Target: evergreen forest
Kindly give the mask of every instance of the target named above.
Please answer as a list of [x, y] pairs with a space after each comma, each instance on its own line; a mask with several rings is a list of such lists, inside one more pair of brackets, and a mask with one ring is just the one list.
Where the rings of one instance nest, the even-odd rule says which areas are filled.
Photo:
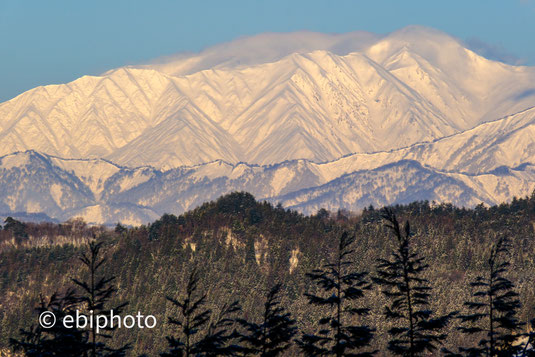
[[[427, 201], [381, 208], [371, 206], [360, 212], [331, 212], [321, 209], [312, 217], [258, 200], [245, 192], [234, 192], [178, 216], [169, 213], [146, 225], [131, 228], [117, 223], [116, 227], [92, 226], [77, 218], [63, 223], [30, 223], [7, 217], [0, 230], [0, 356], [441, 356], [535, 356], [535, 194], [493, 207], [480, 206], [470, 209]], [[66, 328], [57, 323], [50, 329], [39, 326], [39, 314], [51, 310], [60, 322], [79, 311], [86, 316], [111, 313], [152, 315], [157, 322], [153, 328]]]

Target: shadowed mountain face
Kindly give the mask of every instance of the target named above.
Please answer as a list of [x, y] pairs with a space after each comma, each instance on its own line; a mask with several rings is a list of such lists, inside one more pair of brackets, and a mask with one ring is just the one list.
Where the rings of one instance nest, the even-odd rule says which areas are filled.
[[451, 202], [458, 206], [473, 206], [482, 202], [490, 206], [505, 201], [514, 196], [519, 197], [529, 195], [535, 187], [535, 166], [528, 164], [513, 169], [502, 166], [491, 172], [476, 174], [446, 172], [421, 165], [416, 161], [403, 159], [371, 168], [352, 171], [350, 162], [338, 167], [334, 163], [316, 164], [305, 160], [291, 161], [269, 166], [232, 165], [219, 161], [193, 167], [186, 167], [163, 171], [147, 167], [132, 169], [118, 166], [103, 160], [64, 160], [29, 151], [0, 158], [0, 186], [5, 188], [0, 193], [0, 213], [19, 212], [43, 212], [56, 219], [64, 220], [81, 215], [87, 222], [112, 224], [119, 222], [135, 225], [152, 221], [165, 212], [182, 213], [229, 192], [243, 190], [253, 193], [256, 197], [296, 209], [307, 214], [314, 213], [321, 208], [336, 210], [340, 208], [357, 210], [370, 205], [379, 206], [396, 202], [405, 203], [417, 200], [427, 200], [441, 202]]
[[[9, 185], [0, 191], [0, 207], [5, 211], [46, 212], [59, 219], [79, 214], [95, 222], [117, 221], [140, 222], [167, 211], [180, 212], [232, 190], [248, 190], [258, 197], [277, 201], [310, 212], [320, 207], [359, 209], [368, 203], [387, 204], [410, 198], [453, 201], [461, 205], [499, 202], [530, 193], [535, 186], [530, 166], [535, 161], [535, 84], [535, 68], [511, 66], [486, 59], [463, 47], [460, 41], [432, 29], [411, 26], [383, 37], [365, 33], [330, 35], [312, 33], [264, 34], [209, 48], [199, 54], [183, 55], [142, 66], [115, 69], [97, 77], [86, 76], [67, 84], [38, 87], [0, 105], [0, 178]], [[417, 183], [409, 178], [425, 171], [429, 181]], [[395, 181], [397, 193], [380, 191]], [[411, 171], [407, 175], [387, 176], [402, 168]], [[507, 167], [506, 174], [498, 175], [493, 169]], [[420, 193], [402, 193], [412, 187]], [[378, 196], [367, 200], [372, 191]]]

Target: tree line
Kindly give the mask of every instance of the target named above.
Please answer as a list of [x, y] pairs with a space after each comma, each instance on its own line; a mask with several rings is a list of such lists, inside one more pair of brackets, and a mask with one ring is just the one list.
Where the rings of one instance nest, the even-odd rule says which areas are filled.
[[[359, 270], [356, 263], [359, 259], [355, 246], [355, 234], [350, 230], [336, 230], [337, 248], [324, 263], [304, 274], [309, 287], [303, 296], [317, 314], [317, 321], [311, 324], [299, 322], [285, 306], [281, 295], [286, 282], [277, 280], [265, 294], [263, 306], [258, 306], [257, 317], [244, 316], [240, 301], [236, 300], [211, 308], [207, 303], [209, 293], [199, 285], [204, 269], [192, 263], [186, 284], [174, 295], [168, 295], [167, 299], [174, 308], [174, 315], [168, 317], [169, 334], [166, 338], [167, 350], [153, 352], [164, 356], [277, 356], [291, 353], [312, 356], [362, 356], [385, 355], [414, 356], [438, 355], [453, 356], [535, 356], [534, 319], [527, 325], [517, 316], [522, 305], [514, 284], [508, 278], [512, 246], [508, 235], [500, 234], [495, 237], [480, 268], [478, 276], [465, 287], [471, 295], [459, 311], [441, 311], [433, 300], [434, 283], [426, 277], [432, 262], [423, 256], [414, 243], [415, 236], [409, 221], [401, 222], [392, 207], [378, 211], [370, 207], [370, 219], [381, 219], [382, 224], [390, 233], [389, 255], [377, 259], [369, 270]], [[103, 242], [90, 241], [79, 258], [86, 272], [83, 279], [72, 279], [72, 289], [41, 299], [35, 312], [53, 311], [59, 320], [79, 309], [86, 314], [107, 314], [112, 310], [119, 314], [127, 304], [112, 304], [117, 289], [115, 277], [104, 274]], [[125, 356], [133, 345], [111, 346], [114, 336], [113, 328], [97, 332], [95, 327], [88, 329], [66, 329], [59, 323], [49, 330], [34, 324], [21, 330], [20, 336], [9, 339], [13, 350], [28, 356]], [[370, 323], [370, 300], [375, 298], [369, 291], [378, 287], [386, 302], [379, 323], [387, 327], [388, 337], [380, 348], [372, 342], [377, 338], [376, 323]], [[446, 348], [444, 343], [453, 329], [466, 337], [467, 344]], [[21, 234], [21, 227], [11, 220], [7, 224]], [[256, 220], [254, 214], [248, 214], [247, 219]], [[151, 239], [159, 239], [159, 234], [154, 234]], [[121, 231], [124, 227], [119, 226], [115, 229]], [[339, 219], [345, 219], [339, 211]]]

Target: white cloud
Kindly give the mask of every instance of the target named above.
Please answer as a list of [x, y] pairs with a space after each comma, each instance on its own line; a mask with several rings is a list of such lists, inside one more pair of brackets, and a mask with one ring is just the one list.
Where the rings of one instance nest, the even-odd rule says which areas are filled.
[[[499, 45], [493, 44], [488, 43], [476, 37], [472, 37], [464, 41], [467, 48], [489, 59], [494, 60], [513, 65], [521, 65], [527, 63], [526, 59], [521, 58], [512, 54], [506, 50], [503, 46]], [[528, 0], [520, 0], [523, 1], [530, 1]]]

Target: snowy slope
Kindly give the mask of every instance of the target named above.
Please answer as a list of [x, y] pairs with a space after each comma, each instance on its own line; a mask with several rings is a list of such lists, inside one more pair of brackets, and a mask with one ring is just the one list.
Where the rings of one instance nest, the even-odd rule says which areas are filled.
[[31, 151], [10, 155], [0, 158], [0, 206], [0, 212], [27, 212], [31, 213], [44, 212], [51, 217], [63, 217], [63, 212], [81, 205], [86, 205], [93, 201], [93, 194], [89, 188], [83, 184], [77, 176], [67, 172], [52, 164], [48, 157], [35, 152]]
[[220, 159], [230, 163], [273, 164], [287, 160], [304, 159], [319, 162], [334, 160], [344, 155], [395, 149], [451, 135], [472, 128], [485, 121], [493, 120], [535, 106], [535, 69], [528, 67], [515, 67], [485, 59], [464, 48], [458, 40], [434, 30], [416, 27], [410, 27], [383, 37], [362, 33], [331, 35], [308, 33], [261, 35], [214, 47], [194, 55], [186, 55], [163, 63], [112, 70], [98, 77], [86, 76], [68, 84], [38, 87], [0, 105], [0, 155], [30, 149], [65, 158], [105, 158], [120, 165], [132, 167], [146, 165], [166, 169], [209, 162]]
[[324, 181], [329, 181], [346, 173], [366, 169], [373, 169], [386, 164], [403, 160], [413, 160], [438, 170], [445, 171], [475, 174], [490, 171], [501, 166], [516, 167], [526, 163], [535, 164], [535, 106], [519, 113], [481, 124], [472, 129], [427, 143], [420, 143], [404, 148], [367, 154], [354, 154], [329, 162], [317, 166]]
[[363, 170], [348, 174], [320, 186], [293, 192], [289, 194], [268, 199], [273, 202], [281, 202], [283, 206], [301, 211], [307, 214], [312, 214], [323, 208], [334, 211], [341, 209], [355, 211], [371, 205], [378, 207], [395, 203], [405, 204], [415, 201], [424, 200], [451, 203], [459, 207], [473, 207], [478, 204], [494, 205], [503, 202], [509, 201], [514, 197], [524, 197], [530, 195], [535, 188], [535, 165], [525, 165], [519, 168], [512, 169], [504, 167], [496, 172], [473, 175], [441, 172], [424, 167], [415, 161], [403, 160], [371, 170]]
[[480, 203], [491, 205], [528, 195], [535, 189], [535, 164], [526, 164], [512, 168], [503, 165], [489, 172], [474, 174], [447, 172], [425, 166], [413, 160], [400, 160], [370, 169], [358, 170], [328, 180], [321, 173], [329, 163], [320, 165], [304, 160], [290, 161], [275, 165], [255, 166], [244, 164], [233, 165], [221, 161], [163, 171], [147, 167], [133, 168], [119, 167], [105, 161], [61, 159], [28, 151], [0, 157], [0, 185], [5, 188], [0, 196], [0, 213], [13, 212], [44, 213], [55, 219], [64, 220], [81, 215], [87, 222], [113, 224], [120, 221], [126, 224], [139, 224], [146, 223], [167, 212], [178, 214], [229, 192], [243, 190], [253, 193], [257, 198], [277, 202], [306, 213], [313, 213], [322, 207], [334, 210], [341, 208], [358, 210], [371, 204], [377, 206], [425, 199], [440, 202], [452, 202], [460, 206], [473, 206]]
[[334, 35], [303, 32], [288, 34], [262, 34], [215, 46], [196, 54], [184, 54], [145, 65], [115, 69], [98, 76], [85, 76], [67, 84], [38, 87], [0, 105], [0, 213], [18, 212], [43, 213], [59, 221], [78, 215], [93, 223], [147, 223], [165, 212], [180, 213], [234, 190], [246, 190], [258, 197], [309, 213], [321, 208], [358, 210], [370, 204], [379, 205], [425, 199], [471, 206], [479, 203], [494, 204], [530, 194], [535, 187], [535, 69], [490, 61], [463, 47], [460, 41], [436, 30], [412, 26], [382, 37], [362, 32]]

